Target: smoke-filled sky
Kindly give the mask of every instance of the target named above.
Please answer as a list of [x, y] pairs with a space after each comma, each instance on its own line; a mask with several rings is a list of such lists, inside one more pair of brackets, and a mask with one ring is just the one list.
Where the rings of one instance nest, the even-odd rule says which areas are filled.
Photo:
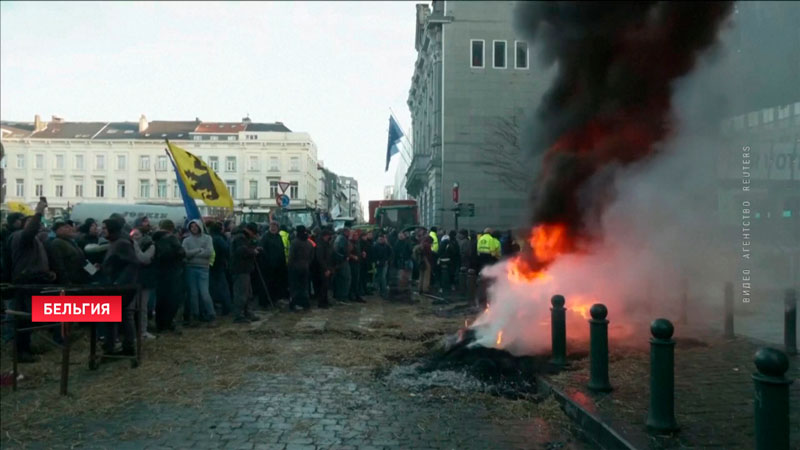
[[358, 178], [362, 200], [382, 198], [384, 185], [394, 184], [394, 166], [383, 174], [390, 107], [404, 128], [411, 127], [406, 101], [416, 55], [414, 47], [415, 8], [413, 2], [7, 2], [0, 3], [0, 116], [3, 120], [32, 121], [36, 113], [47, 121], [52, 114], [74, 121], [137, 121], [142, 113], [152, 120], [238, 121], [247, 114], [256, 122], [283, 121], [291, 130], [309, 132], [319, 148], [319, 159], [338, 174]]

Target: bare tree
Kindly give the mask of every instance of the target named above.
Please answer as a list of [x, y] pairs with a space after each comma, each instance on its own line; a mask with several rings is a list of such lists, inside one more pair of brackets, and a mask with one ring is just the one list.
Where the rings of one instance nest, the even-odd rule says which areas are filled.
[[509, 117], [497, 117], [490, 126], [490, 132], [485, 142], [481, 147], [481, 163], [487, 168], [486, 172], [497, 177], [507, 188], [514, 190], [527, 190], [532, 176], [527, 160], [520, 146], [520, 136], [519, 119], [515, 114]]

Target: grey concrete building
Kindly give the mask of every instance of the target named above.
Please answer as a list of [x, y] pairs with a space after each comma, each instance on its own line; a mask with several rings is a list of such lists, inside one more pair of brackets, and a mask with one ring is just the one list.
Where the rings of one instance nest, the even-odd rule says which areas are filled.
[[530, 174], [520, 170], [519, 130], [546, 86], [543, 74], [531, 59], [528, 43], [521, 39], [513, 28], [514, 2], [433, 1], [431, 7], [425, 4], [416, 4], [416, 49], [418, 53], [408, 99], [413, 129], [413, 153], [406, 179], [407, 194], [419, 202], [421, 223], [426, 226], [437, 225], [448, 229], [454, 226], [452, 187], [458, 182], [460, 202], [475, 204], [475, 217], [459, 219], [459, 227], [481, 229], [486, 226], [513, 228], [522, 226]]

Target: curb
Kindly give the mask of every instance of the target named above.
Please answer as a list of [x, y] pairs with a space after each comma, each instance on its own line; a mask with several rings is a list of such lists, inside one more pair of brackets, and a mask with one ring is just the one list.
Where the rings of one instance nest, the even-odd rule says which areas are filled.
[[537, 377], [537, 382], [540, 387], [540, 392], [547, 394], [552, 394], [561, 406], [565, 413], [573, 422], [577, 424], [584, 434], [596, 445], [605, 450], [639, 450], [635, 446], [615, 431], [606, 423], [601, 419], [588, 411], [542, 377]]

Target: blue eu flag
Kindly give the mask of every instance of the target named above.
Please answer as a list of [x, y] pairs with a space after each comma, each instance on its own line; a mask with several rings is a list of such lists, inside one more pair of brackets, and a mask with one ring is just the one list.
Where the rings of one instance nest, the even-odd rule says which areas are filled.
[[401, 129], [395, 120], [393, 116], [390, 116], [390, 120], [389, 129], [387, 149], [386, 162], [386, 166], [385, 171], [388, 171], [389, 164], [392, 156], [399, 152], [398, 144], [404, 135]]

